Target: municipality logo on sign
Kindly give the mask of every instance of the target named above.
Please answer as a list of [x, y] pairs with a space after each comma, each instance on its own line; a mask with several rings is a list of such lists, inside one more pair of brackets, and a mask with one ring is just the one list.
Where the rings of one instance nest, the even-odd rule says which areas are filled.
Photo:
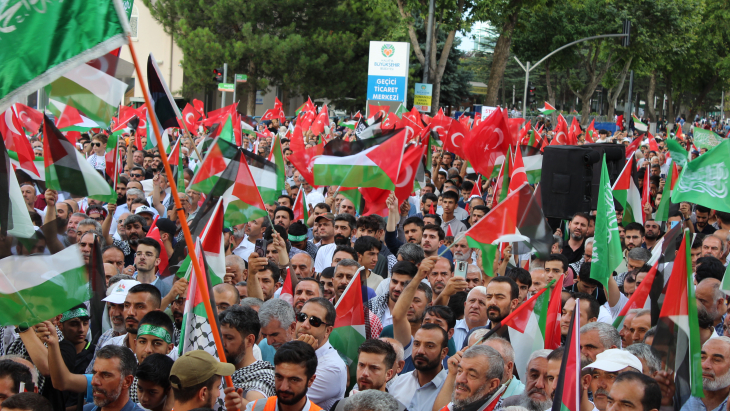
[[388, 58], [392, 57], [395, 51], [395, 49], [393, 45], [389, 44], [385, 44], [381, 49], [381, 53], [382, 53], [384, 57]]

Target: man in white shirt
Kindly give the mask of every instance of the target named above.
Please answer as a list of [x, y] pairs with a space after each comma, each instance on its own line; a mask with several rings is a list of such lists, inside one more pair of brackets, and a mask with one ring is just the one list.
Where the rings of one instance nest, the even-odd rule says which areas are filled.
[[[255, 241], [258, 239], [263, 238], [263, 234], [265, 230], [270, 224], [266, 217], [262, 217], [243, 224], [243, 229], [246, 237], [242, 239], [236, 248], [232, 252], [242, 258], [247, 262], [249, 257], [255, 250]], [[237, 226], [236, 231], [241, 229]], [[234, 239], [236, 236], [234, 233]]]
[[412, 356], [416, 370], [400, 375], [388, 390], [397, 400], [406, 405], [409, 411], [427, 411], [431, 410], [435, 400], [446, 378], [448, 371], [442, 367], [443, 360], [448, 353], [448, 334], [438, 324], [423, 324], [414, 336], [412, 344]]
[[334, 327], [336, 312], [332, 303], [324, 298], [319, 297], [310, 299], [302, 308], [301, 312], [297, 314], [296, 336], [297, 340], [306, 342], [314, 348], [318, 361], [315, 380], [308, 390], [308, 397], [316, 404], [325, 409], [330, 409], [335, 402], [344, 398], [347, 380], [347, 368], [337, 352], [328, 341], [330, 335]]

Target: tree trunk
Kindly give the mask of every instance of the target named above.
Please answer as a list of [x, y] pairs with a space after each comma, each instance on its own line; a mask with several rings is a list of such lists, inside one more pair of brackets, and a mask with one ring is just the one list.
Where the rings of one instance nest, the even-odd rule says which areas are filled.
[[607, 116], [611, 119], [615, 116], [615, 109], [617, 102], [618, 97], [623, 93], [623, 89], [625, 82], [626, 77], [629, 71], [629, 68], [632, 61], [633, 57], [630, 57], [625, 64], [620, 74], [619, 82], [616, 87], [609, 90], [607, 94], [608, 110]]
[[[599, 56], [601, 52], [600, 44], [591, 47], [587, 55], [587, 59], [582, 62], [588, 72], [589, 80], [580, 92], [572, 90], [576, 97], [580, 99], [582, 104], [581, 117], [581, 126], [585, 128], [588, 124], [590, 112], [590, 99], [605, 75], [615, 61], [612, 62], [612, 54], [610, 51], [607, 57], [607, 62], [601, 67], [599, 67]], [[570, 79], [570, 74], [567, 78]]]
[[251, 62], [249, 66], [248, 80], [246, 84], [247, 93], [246, 112], [247, 116], [255, 116], [256, 102], [257, 84], [258, 80], [256, 74], [255, 64]]
[[507, 63], [513, 33], [519, 14], [519, 8], [509, 16], [502, 28], [494, 49], [492, 64], [489, 73], [489, 77], [487, 87], [487, 94], [485, 100], [486, 106], [495, 106], [497, 101], [499, 89], [499, 83], [503, 78]]
[[654, 107], [654, 103], [656, 86], [656, 70], [653, 70], [649, 80], [649, 86], [647, 92], [646, 110], [649, 122], [656, 122], [657, 120], [656, 111]]
[[[552, 86], [551, 77], [550, 67], [551, 59], [546, 60], [546, 83], [548, 94], [548, 102], [554, 107], [556, 107], [556, 101], [555, 90]], [[551, 115], [551, 123], [555, 124], [556, 116], [555, 111]]]

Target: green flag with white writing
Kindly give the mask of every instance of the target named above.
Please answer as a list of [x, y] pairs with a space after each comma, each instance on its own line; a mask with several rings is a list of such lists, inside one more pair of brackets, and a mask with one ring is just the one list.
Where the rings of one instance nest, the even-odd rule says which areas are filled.
[[0, 43], [6, 46], [0, 48], [0, 105], [0, 112], [5, 111], [13, 101], [32, 93], [60, 77], [73, 68], [107, 53], [126, 44], [129, 27], [124, 8], [120, 0], [104, 1], [72, 0], [58, 1], [4, 2], [2, 7], [3, 13], [0, 22]]
[[609, 279], [613, 272], [620, 264], [622, 260], [622, 252], [611, 185], [607, 169], [605, 154], [602, 161], [602, 166], [597, 208], [596, 221], [591, 267], [590, 278], [594, 279], [603, 284], [607, 291]]
[[719, 145], [723, 138], [719, 135], [710, 130], [703, 129], [696, 126], [693, 131], [693, 141], [696, 147], [700, 148], [711, 149]]
[[671, 201], [676, 204], [686, 201], [720, 211], [730, 212], [730, 171], [728, 163], [730, 156], [730, 140], [726, 139], [714, 148], [689, 162], [683, 170], [675, 186], [671, 196]]

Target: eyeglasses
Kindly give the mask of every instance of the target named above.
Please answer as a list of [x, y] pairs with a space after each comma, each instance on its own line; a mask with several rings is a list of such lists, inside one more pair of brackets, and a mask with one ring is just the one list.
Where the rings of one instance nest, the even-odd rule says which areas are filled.
[[98, 217], [93, 217], [91, 218], [99, 222], [103, 222], [104, 221], [104, 217], [100, 217], [102, 216]]
[[302, 323], [306, 321], [308, 319], [311, 326], [317, 328], [323, 325], [332, 325], [325, 322], [319, 318], [315, 316], [310, 316], [308, 317], [306, 313], [300, 312], [296, 317], [298, 322]]

